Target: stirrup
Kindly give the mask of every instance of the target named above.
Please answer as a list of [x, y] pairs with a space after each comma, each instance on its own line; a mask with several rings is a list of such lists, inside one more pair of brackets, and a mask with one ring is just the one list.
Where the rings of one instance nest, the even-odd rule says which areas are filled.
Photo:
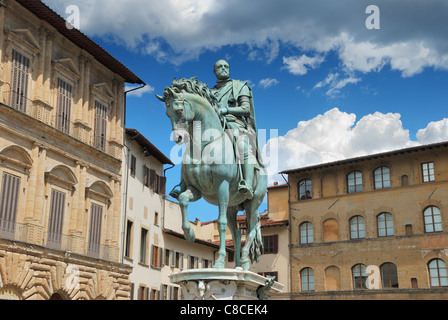
[[250, 200], [251, 199], [253, 198], [253, 193], [252, 189], [248, 186], [247, 186], [245, 181], [244, 180], [239, 184], [238, 189], [238, 190], [241, 194], [242, 193], [246, 194], [246, 198]]

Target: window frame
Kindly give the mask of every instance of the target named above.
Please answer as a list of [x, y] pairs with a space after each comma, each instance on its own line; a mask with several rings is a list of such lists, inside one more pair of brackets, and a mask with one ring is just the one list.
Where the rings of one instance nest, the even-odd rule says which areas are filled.
[[303, 179], [298, 183], [298, 200], [300, 201], [312, 199], [312, 183], [311, 179], [307, 178]]
[[[428, 268], [429, 282], [431, 288], [441, 288], [448, 287], [448, 276], [447, 265], [445, 261], [441, 259], [437, 258], [430, 260], [427, 265]], [[438, 285], [433, 285], [433, 281], [435, 278], [432, 273], [431, 270], [436, 270], [437, 274], [437, 281]], [[431, 267], [431, 265], [435, 262], [436, 264], [436, 268]], [[441, 270], [444, 270], [443, 271], [444, 275], [441, 275]], [[441, 268], [440, 263], [444, 264], [442, 265], [443, 269]], [[444, 283], [442, 286], [442, 278]]]
[[[432, 205], [425, 208], [423, 212], [423, 220], [425, 233], [432, 233], [443, 232], [443, 227], [442, 214], [440, 210], [437, 206]], [[435, 217], [440, 217], [440, 222], [435, 222]], [[434, 216], [434, 208], [438, 210], [438, 214]], [[431, 226], [433, 230], [431, 231], [428, 230], [428, 226]], [[431, 222], [427, 223], [427, 218], [431, 218]], [[431, 210], [431, 214], [427, 215], [428, 210]], [[438, 226], [440, 230], [436, 230], [436, 226]]]
[[[351, 194], [352, 193], [363, 192], [363, 176], [362, 172], [358, 170], [355, 170], [346, 175], [347, 189], [347, 193]], [[351, 184], [351, 181], [353, 181], [353, 184]]]
[[144, 265], [148, 265], [148, 258], [149, 230], [148, 228], [141, 227], [140, 240], [140, 242], [139, 263]]
[[[368, 277], [367, 271], [367, 267], [363, 264], [360, 263], [355, 265], [351, 268], [353, 289], [356, 290], [360, 290], [367, 289], [367, 286], [366, 281]], [[355, 276], [355, 272], [359, 273], [359, 278], [357, 273]], [[356, 269], [359, 268], [359, 271], [354, 269]]]
[[315, 282], [314, 271], [311, 267], [308, 267], [304, 268], [300, 271], [301, 289], [302, 292], [310, 292], [315, 291]]
[[[351, 240], [365, 239], [366, 237], [366, 230], [365, 219], [363, 216], [359, 215], [355, 215], [349, 219], [349, 223], [350, 237]], [[352, 226], [355, 225], [351, 222], [356, 218], [356, 230], [354, 230], [353, 230]], [[356, 231], [357, 236], [355, 237], [353, 237], [353, 235], [354, 231]], [[360, 232], [363, 231], [365, 235], [361, 236], [360, 237]], [[362, 231], [360, 228], [360, 226], [362, 225], [364, 227]], [[362, 220], [362, 224], [361, 224], [360, 223], [360, 217]]]
[[435, 171], [434, 162], [430, 161], [431, 162], [426, 162], [421, 164], [422, 174], [422, 179], [423, 183], [435, 182]]
[[[312, 244], [314, 241], [314, 237], [313, 226], [311, 222], [307, 221], [305, 221], [299, 225], [299, 240], [300, 244]], [[302, 233], [305, 232], [305, 235]]]
[[[377, 215], [377, 227], [378, 237], [385, 237], [394, 236], [394, 226], [393, 215], [388, 212], [383, 212]], [[381, 223], [380, 219], [383, 215], [384, 217], [384, 227], [379, 225]], [[381, 235], [381, 230], [384, 230], [385, 235]], [[388, 223], [392, 223], [389, 226]], [[391, 234], [390, 232], [391, 229]]]
[[262, 236], [263, 246], [263, 253], [261, 254], [278, 254], [278, 234], [274, 234], [276, 235], [270, 235]]
[[[375, 190], [377, 190], [386, 189], [391, 187], [390, 170], [387, 166], [383, 166], [376, 168], [374, 171], [374, 186]], [[385, 169], [387, 169], [387, 172], [385, 172]]]
[[[385, 262], [387, 263], [383, 263], [380, 267], [381, 281], [382, 287], [383, 289], [394, 288], [399, 288], [398, 275], [397, 267], [395, 264], [390, 262]], [[393, 279], [396, 279], [396, 286], [392, 285]], [[388, 283], [385, 283], [386, 280], [388, 280]], [[387, 274], [387, 277], [384, 275]]]

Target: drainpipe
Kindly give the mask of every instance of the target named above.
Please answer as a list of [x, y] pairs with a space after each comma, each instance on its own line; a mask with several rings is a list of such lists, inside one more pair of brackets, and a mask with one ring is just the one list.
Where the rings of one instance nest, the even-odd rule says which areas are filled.
[[290, 285], [289, 289], [290, 293], [290, 300], [292, 300], [292, 234], [291, 236], [292, 231], [292, 227], [291, 206], [291, 188], [288, 180], [284, 178], [286, 177], [282, 174], [281, 175], [285, 181], [288, 186], [288, 208], [289, 214], [288, 212], [289, 220], [289, 266], [290, 280], [289, 278]]
[[[167, 195], [166, 197], [166, 192], [165, 190], [165, 195], [162, 196], [163, 201], [162, 212], [162, 230], [165, 229], [165, 219], [166, 205], [166, 201]], [[173, 164], [172, 166], [165, 169], [164, 169], [163, 173], [165, 178], [166, 178], [166, 171], [173, 168], [175, 165]], [[166, 187], [166, 182], [165, 184], [165, 189]]]

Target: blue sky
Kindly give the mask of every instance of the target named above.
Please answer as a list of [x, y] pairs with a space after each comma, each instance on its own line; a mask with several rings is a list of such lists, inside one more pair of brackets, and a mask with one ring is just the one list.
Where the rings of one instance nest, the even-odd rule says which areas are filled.
[[[174, 144], [170, 139], [171, 127], [162, 103], [155, 98], [175, 78], [196, 76], [212, 88], [216, 81], [212, 67], [218, 59], [226, 58], [230, 65], [232, 78], [250, 81], [253, 91], [258, 128], [267, 131], [267, 147], [276, 150], [277, 160], [270, 168], [270, 182], [285, 182], [277, 173], [282, 170], [423, 144], [448, 140], [448, 27], [448, 4], [443, 0], [408, 0], [404, 6], [403, 1], [393, 0], [366, 1], [330, 0], [305, 1], [269, 0], [237, 1], [233, 0], [45, 0], [47, 4], [65, 18], [71, 17], [66, 7], [73, 4], [79, 8], [80, 29], [140, 77], [148, 85], [145, 89], [134, 92], [127, 100], [127, 127], [138, 129], [169, 157]], [[197, 217], [203, 221], [215, 219], [218, 210], [201, 200], [190, 206], [189, 216], [192, 221]], [[379, 29], [367, 29], [366, 22], [370, 15], [365, 9], [374, 3], [379, 10]], [[180, 165], [167, 172], [169, 190], [179, 182]], [[272, 128], [278, 131], [278, 137], [269, 135]], [[265, 202], [259, 210], [267, 208]]]

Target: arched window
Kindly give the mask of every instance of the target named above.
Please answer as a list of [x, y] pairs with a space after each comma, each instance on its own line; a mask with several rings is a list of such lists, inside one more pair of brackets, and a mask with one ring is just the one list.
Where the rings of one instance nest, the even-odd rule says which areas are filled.
[[439, 208], [434, 206], [430, 206], [424, 210], [424, 218], [425, 232], [428, 233], [437, 232], [441, 232], [442, 230], [442, 219], [441, 214]]
[[378, 234], [379, 237], [391, 236], [394, 235], [393, 216], [389, 213], [385, 212], [380, 214], [379, 214], [377, 218]]
[[301, 282], [302, 286], [301, 285], [302, 291], [314, 291], [315, 289], [314, 273], [313, 269], [309, 268], [304, 268], [300, 273], [301, 278]]
[[347, 185], [348, 193], [361, 192], [363, 191], [362, 184], [362, 173], [359, 171], [354, 171], [350, 173], [349, 173], [347, 177]]
[[350, 231], [351, 239], [361, 239], [365, 238], [365, 221], [363, 217], [361, 216], [355, 216], [350, 219]]
[[305, 180], [301, 180], [298, 185], [299, 193], [299, 200], [303, 200], [312, 199], [312, 184], [310, 179], [303, 179]]
[[366, 283], [366, 281], [368, 277], [366, 267], [364, 264], [358, 264], [353, 267], [352, 268], [353, 288], [356, 289], [365, 289], [367, 288]]
[[447, 287], [448, 285], [448, 281], [447, 268], [446, 264], [443, 260], [439, 259], [433, 259], [428, 263], [428, 267], [430, 278], [430, 283], [431, 287]]
[[391, 263], [383, 263], [380, 268], [382, 283], [382, 288], [398, 288], [398, 283], [397, 268], [395, 264]]
[[309, 244], [313, 243], [313, 228], [312, 223], [308, 222], [305, 222], [301, 224], [299, 228], [300, 234], [300, 244]]
[[374, 172], [375, 189], [380, 189], [389, 188], [390, 186], [390, 171], [388, 167], [378, 167]]

